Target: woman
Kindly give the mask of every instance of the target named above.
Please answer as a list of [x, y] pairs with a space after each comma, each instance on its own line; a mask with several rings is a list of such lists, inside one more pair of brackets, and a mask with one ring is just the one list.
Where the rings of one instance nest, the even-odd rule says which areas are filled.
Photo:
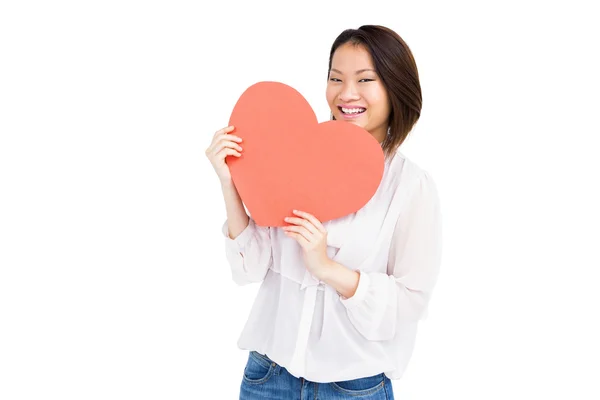
[[251, 351], [242, 378], [240, 399], [290, 399], [297, 398], [344, 399], [348, 398], [393, 399], [391, 379], [399, 379], [405, 370], [414, 346], [418, 321], [424, 317], [439, 270], [441, 254], [441, 215], [436, 185], [429, 174], [405, 157], [398, 149], [420, 116], [422, 99], [416, 64], [409, 48], [395, 32], [385, 27], [369, 25], [343, 31], [331, 47], [326, 96], [333, 118], [362, 126], [380, 142], [386, 158], [383, 178], [375, 194], [367, 204], [356, 213], [323, 223], [302, 210], [295, 211], [284, 228], [259, 227], [246, 213], [225, 162], [227, 156], [239, 157], [243, 151], [240, 138], [233, 134], [231, 126], [217, 131], [206, 153], [220, 178], [226, 206], [227, 220], [223, 226], [227, 258], [232, 270], [233, 279], [239, 284], [263, 282], [238, 343], [239, 348]]

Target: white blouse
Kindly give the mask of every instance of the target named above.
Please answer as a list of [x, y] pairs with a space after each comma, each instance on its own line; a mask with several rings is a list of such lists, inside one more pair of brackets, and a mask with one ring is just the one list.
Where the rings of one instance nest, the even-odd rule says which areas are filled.
[[228, 236], [227, 221], [222, 229], [226, 245], [226, 256], [231, 268], [233, 280], [240, 285], [262, 282], [249, 316], [238, 342], [239, 349], [253, 350], [266, 355], [294, 375], [315, 382], [335, 382], [370, 376], [384, 372], [391, 379], [399, 379], [404, 372], [414, 347], [418, 321], [427, 316], [427, 306], [437, 279], [441, 261], [442, 239], [441, 212], [437, 189], [431, 175], [397, 151], [386, 163], [381, 183], [371, 200], [356, 213], [323, 223], [328, 233], [328, 255], [332, 260], [361, 273], [355, 295], [346, 300], [331, 287], [313, 277], [303, 265], [302, 249], [295, 239], [286, 236], [281, 228], [258, 226], [250, 216], [249, 225], [233, 240]]

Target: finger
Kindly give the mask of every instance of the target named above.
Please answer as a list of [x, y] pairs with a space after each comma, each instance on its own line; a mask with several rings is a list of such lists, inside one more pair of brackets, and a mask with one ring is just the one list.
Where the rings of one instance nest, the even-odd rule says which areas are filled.
[[310, 244], [301, 234], [293, 232], [286, 232], [286, 235], [296, 240], [303, 248], [307, 248]]
[[215, 155], [215, 156], [224, 148], [232, 148], [238, 150], [238, 152], [242, 152], [242, 147], [237, 144], [237, 143], [229, 141], [222, 141], [222, 142], [215, 144], [207, 149], [206, 153], [208, 154], [206, 155]]
[[285, 221], [291, 224], [294, 224], [303, 226], [307, 229], [312, 233], [314, 234], [320, 231], [309, 221], [305, 219], [293, 217], [287, 217], [286, 216]]
[[285, 232], [291, 232], [299, 234], [305, 238], [308, 242], [313, 242], [314, 238], [313, 234], [306, 228], [302, 226], [297, 226], [293, 225], [291, 226], [287, 226], [283, 228]]
[[238, 136], [232, 134], [224, 133], [220, 134], [222, 135], [215, 136], [214, 143], [217, 143], [223, 140], [230, 140], [238, 142], [242, 142], [242, 138], [241, 138]]
[[229, 140], [225, 139], [216, 144], [215, 148], [217, 152], [221, 150], [224, 147], [228, 147], [236, 149], [239, 151], [242, 151], [242, 147], [239, 144]]
[[235, 137], [228, 137], [228, 135], [222, 135], [224, 136], [217, 137], [211, 145], [214, 152], [215, 153], [219, 152], [224, 146], [227, 146], [241, 150], [241, 146], [238, 143], [242, 141], [241, 138]]
[[234, 135], [222, 134], [222, 135], [215, 137], [213, 141], [207, 150], [207, 153], [212, 152], [217, 153], [222, 147], [224, 143], [229, 143], [237, 145], [242, 142], [242, 139]]
[[327, 232], [325, 228], [319, 220], [311, 214], [301, 211], [297, 210], [293, 210], [294, 214], [306, 219], [312, 223], [320, 232], [325, 233]]
[[227, 133], [232, 131], [236, 128], [233, 126], [228, 126], [226, 127], [221, 129], [215, 132], [214, 136], [212, 137], [217, 137], [217, 136], [227, 132]]
[[210, 154], [216, 154], [222, 149], [224, 145], [228, 145], [231, 147], [238, 149], [238, 151], [241, 151], [241, 146], [234, 142], [241, 142], [242, 139], [234, 135], [223, 134], [214, 137], [212, 142], [209, 147], [205, 151], [207, 155]]
[[239, 157], [242, 155], [237, 150], [225, 147], [226, 148], [224, 148], [216, 154], [217, 158], [225, 158], [229, 155], [233, 155], [234, 156]]

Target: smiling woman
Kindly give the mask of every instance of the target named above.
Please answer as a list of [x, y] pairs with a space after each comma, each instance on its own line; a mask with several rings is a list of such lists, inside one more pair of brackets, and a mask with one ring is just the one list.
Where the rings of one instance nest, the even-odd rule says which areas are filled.
[[246, 366], [241, 377], [240, 399], [290, 399], [294, 398], [347, 399], [394, 399], [391, 379], [401, 379], [411, 357], [419, 321], [426, 316], [428, 304], [437, 279], [441, 260], [441, 211], [436, 185], [430, 174], [403, 155], [398, 149], [420, 116], [421, 94], [416, 65], [408, 47], [396, 33], [386, 27], [368, 25], [342, 32], [333, 43], [330, 54], [326, 96], [333, 118], [363, 127], [380, 143], [386, 156], [383, 177], [375, 193], [365, 206], [356, 212], [324, 223], [303, 210], [295, 210], [286, 220], [287, 226], [259, 226], [246, 212], [225, 160], [227, 156], [239, 157], [244, 151], [240, 145], [242, 139], [232, 134], [232, 126], [217, 131], [206, 153], [221, 180], [227, 215], [222, 231], [233, 280], [240, 285], [261, 282], [260, 289], [238, 342], [238, 347], [249, 352]]
[[326, 96], [334, 119], [346, 120], [356, 124], [370, 132], [380, 143], [384, 141], [389, 124], [390, 110], [390, 101], [382, 81], [375, 69], [370, 53], [363, 45], [359, 45], [352, 42], [347, 42], [336, 49], [331, 60], [332, 67], [329, 72], [329, 79], [326, 91]]
[[326, 93], [327, 101], [332, 112], [332, 119], [347, 120], [366, 129], [381, 143], [384, 151], [388, 156], [403, 143], [420, 116], [422, 104], [422, 95], [416, 63], [408, 46], [397, 33], [388, 28], [380, 26], [364, 26], [359, 29], [348, 29], [341, 33], [332, 45], [329, 62], [328, 83]]

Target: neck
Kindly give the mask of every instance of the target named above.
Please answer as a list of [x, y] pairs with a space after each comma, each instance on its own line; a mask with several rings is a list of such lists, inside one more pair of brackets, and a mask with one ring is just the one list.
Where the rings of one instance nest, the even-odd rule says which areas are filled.
[[387, 136], [387, 126], [385, 126], [376, 129], [370, 132], [373, 137], [381, 144], [383, 143], [383, 142]]

